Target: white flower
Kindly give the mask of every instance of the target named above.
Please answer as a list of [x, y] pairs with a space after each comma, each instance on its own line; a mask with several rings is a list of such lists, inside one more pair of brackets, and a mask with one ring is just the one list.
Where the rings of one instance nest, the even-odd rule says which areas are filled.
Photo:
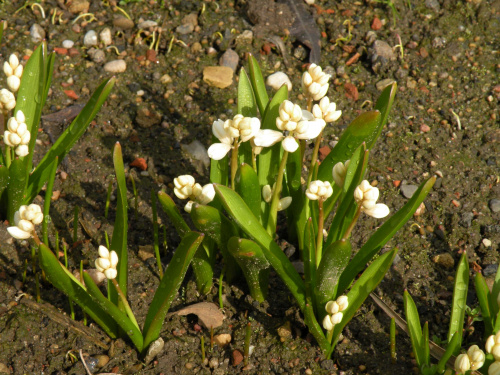
[[311, 64], [306, 72], [304, 72], [302, 79], [302, 88], [305, 95], [311, 98], [316, 101], [322, 99], [326, 94], [328, 90], [329, 86], [328, 82], [331, 76], [322, 72], [322, 68], [315, 64]]
[[486, 342], [485, 347], [486, 351], [494, 356], [494, 357], [496, 361], [500, 361], [500, 331], [493, 335], [489, 336]]
[[334, 324], [332, 324], [330, 317], [330, 315], [326, 315], [324, 319], [323, 320], [323, 327], [326, 331], [330, 331], [334, 328]]
[[343, 317], [343, 313], [342, 312], [338, 312], [330, 316], [330, 318], [333, 325], [334, 323], [334, 325], [338, 324], [342, 321]]
[[17, 239], [27, 239], [31, 237], [36, 225], [40, 224], [43, 220], [43, 214], [39, 205], [33, 204], [28, 206], [24, 205], [20, 207], [18, 211], [15, 212], [14, 217], [14, 222], [15, 226], [8, 227], [7, 230], [11, 236]]
[[333, 189], [328, 181], [323, 181], [317, 180], [310, 183], [308, 188], [305, 193], [307, 197], [311, 200], [320, 200], [324, 201], [330, 197], [333, 193]]
[[384, 204], [376, 204], [379, 194], [378, 188], [371, 186], [367, 180], [363, 180], [361, 184], [355, 189], [354, 193], [354, 197], [356, 202], [361, 205], [361, 210], [370, 216], [377, 218], [383, 218], [389, 214], [389, 208]]
[[313, 107], [312, 112], [315, 118], [324, 120], [325, 123], [337, 121], [341, 117], [342, 111], [336, 109], [336, 103], [330, 103], [329, 98], [325, 96], [320, 100], [319, 104], [315, 104]]
[[[263, 198], [266, 203], [270, 203], [272, 199], [272, 197], [274, 190], [275, 186], [274, 184], [272, 189], [269, 185], [265, 185], [262, 190], [262, 194]], [[284, 197], [279, 200], [278, 205], [278, 211], [281, 211], [286, 209], [291, 205], [292, 201], [292, 197], [288, 196], [289, 197]]]
[[348, 297], [345, 295], [341, 295], [343, 296], [338, 297], [336, 301], [339, 307], [339, 311], [341, 312], [347, 309], [348, 305]]
[[259, 119], [254, 117], [245, 117], [241, 114], [237, 114], [233, 119], [230, 129], [231, 129], [231, 134], [235, 138], [240, 138], [241, 142], [245, 142], [253, 138], [260, 128], [261, 124]]
[[176, 196], [180, 199], [190, 199], [187, 203], [184, 208], [187, 213], [191, 212], [192, 206], [195, 201], [201, 204], [205, 205], [209, 203], [213, 200], [215, 196], [215, 192], [213, 184], [208, 184], [201, 187], [201, 185], [195, 181], [194, 177], [190, 175], [182, 175], [174, 179], [174, 192]]
[[209, 203], [214, 199], [215, 195], [215, 191], [212, 183], [211, 183], [204, 185], [200, 194], [196, 197], [196, 201], [201, 204], [205, 205]]
[[114, 251], [109, 252], [107, 248], [101, 245], [98, 249], [99, 257], [95, 262], [96, 269], [100, 272], [104, 273], [107, 279], [115, 279], [117, 275], [116, 267], [118, 263], [118, 257], [116, 252]]
[[496, 361], [489, 366], [488, 371], [488, 375], [500, 375], [500, 362], [498, 361]]
[[0, 108], [4, 109], [5, 110], [10, 110], [16, 107], [16, 100], [14, 94], [10, 91], [6, 89], [1, 89], [0, 92]]
[[264, 185], [262, 189], [262, 194], [263, 198], [266, 203], [270, 203], [270, 202], [272, 198], [272, 193], [273, 189], [271, 189], [270, 185]]
[[281, 211], [286, 209], [291, 205], [292, 201], [292, 197], [288, 196], [280, 199], [278, 203], [278, 211]]
[[337, 302], [335, 301], [330, 301], [325, 305], [325, 309], [328, 314], [334, 314], [338, 312], [339, 312], [339, 306]]
[[23, 66], [19, 64], [19, 60], [15, 54], [13, 54], [9, 57], [9, 61], [4, 63], [3, 70], [7, 77], [7, 84], [13, 92], [17, 92], [19, 88], [20, 84], [20, 80], [22, 76], [23, 70]]
[[345, 163], [339, 162], [333, 167], [332, 173], [335, 184], [339, 186], [339, 187], [343, 187], [348, 166], [349, 166], [350, 160], [347, 160]]
[[483, 351], [476, 345], [473, 345], [468, 349], [467, 354], [468, 358], [469, 356], [471, 370], [476, 370], [482, 367], [485, 361], [485, 355]]
[[4, 140], [5, 144], [11, 147], [14, 147], [16, 155], [23, 157], [29, 153], [28, 145], [31, 137], [31, 135], [27, 128], [25, 121], [25, 117], [22, 111], [18, 110], [16, 116], [17, 117], [12, 117], [8, 120], [7, 125], [8, 130], [4, 131]]
[[282, 140], [282, 147], [288, 152], [295, 152], [298, 147], [297, 139], [308, 140], [316, 138], [321, 132], [325, 124], [324, 120], [315, 118], [310, 111], [301, 110], [299, 106], [285, 99], [281, 104], [279, 108], [279, 116], [276, 120], [276, 127], [284, 133], [268, 129], [261, 130], [255, 135], [254, 142], [256, 146], [263, 147], [268, 147], [273, 145]]
[[471, 369], [470, 362], [469, 358], [467, 354], [461, 354], [459, 355], [458, 355], [455, 361], [454, 367], [456, 372], [460, 374], [464, 374]]

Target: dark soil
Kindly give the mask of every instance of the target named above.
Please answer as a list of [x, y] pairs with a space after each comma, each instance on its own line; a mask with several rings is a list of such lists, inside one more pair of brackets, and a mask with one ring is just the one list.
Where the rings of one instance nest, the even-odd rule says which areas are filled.
[[[394, 212], [408, 200], [400, 192], [401, 185], [417, 185], [433, 173], [439, 177], [422, 214], [413, 218], [386, 247], [400, 249], [394, 264], [376, 293], [402, 316], [402, 294], [406, 288], [415, 299], [423, 322], [427, 320], [434, 340], [446, 339], [455, 266], [462, 252], [467, 251], [472, 275], [480, 270], [491, 280], [499, 263], [500, 215], [492, 200], [500, 198], [499, 56], [500, 44], [500, 0], [447, 0], [395, 1], [395, 19], [388, 6], [378, 2], [318, 0], [311, 10], [322, 35], [321, 66], [333, 76], [328, 95], [343, 112], [341, 119], [327, 131], [325, 143], [329, 145], [358, 114], [372, 108], [386, 79], [398, 81], [398, 91], [388, 124], [371, 154], [368, 179], [378, 181], [382, 200]], [[103, 70], [104, 63], [118, 58], [120, 52], [127, 64], [126, 72], [116, 74], [116, 87], [92, 124], [61, 165], [54, 187], [60, 194], [51, 207], [52, 231], [68, 244], [70, 269], [93, 263], [97, 246], [104, 243], [104, 230], [111, 236], [114, 219], [113, 201], [108, 219], [103, 218], [108, 184], [113, 182], [112, 147], [119, 140], [127, 166], [137, 158], [145, 158], [148, 169], [127, 168], [127, 176], [134, 179], [138, 191], [137, 206], [129, 183], [129, 225], [130, 283], [129, 296], [140, 325], [159, 281], [154, 260], [143, 255], [152, 251], [150, 190], [172, 192], [173, 177], [191, 172], [199, 182], [208, 183], [208, 171], [201, 160], [192, 160], [182, 147], [197, 139], [207, 148], [211, 137], [211, 124], [217, 118], [232, 117], [236, 111], [237, 82], [225, 89], [214, 88], [202, 81], [203, 67], [218, 65], [220, 56], [230, 47], [240, 56], [238, 68], [245, 66], [249, 52], [256, 56], [266, 77], [274, 71], [285, 70], [294, 85], [291, 98], [300, 102], [300, 79], [309, 51], [284, 30], [267, 27], [259, 12], [247, 13], [249, 1], [165, 1], [164, 8], [152, 0], [120, 5], [136, 23], [132, 29], [119, 29], [112, 21], [123, 13], [94, 0], [89, 8], [97, 21], [72, 23], [79, 13], [71, 14], [62, 0], [41, 1], [48, 18], [42, 19], [38, 8], [18, 10], [25, 1], [1, 2], [0, 17], [9, 21], [0, 49], [3, 59], [17, 51], [23, 57], [36, 47], [30, 36], [30, 27], [36, 22], [44, 28], [50, 52], [67, 38], [75, 41], [74, 52], [56, 55], [53, 83], [44, 114], [51, 114], [76, 104], [85, 103], [100, 82], [111, 75]], [[210, 332], [198, 326], [196, 317], [168, 316], [161, 336], [167, 344], [155, 360], [144, 367], [128, 341], [109, 342], [96, 325], [82, 326], [83, 316], [77, 307], [76, 323], [62, 316], [69, 313], [68, 300], [48, 283], [41, 282], [41, 305], [31, 300], [36, 293], [30, 247], [8, 237], [5, 222], [0, 230], [0, 372], [15, 374], [85, 374], [79, 351], [92, 363], [110, 358], [105, 366], [91, 371], [127, 374], [235, 374], [406, 374], [416, 372], [408, 337], [402, 332], [397, 337], [397, 362], [391, 362], [389, 351], [389, 318], [368, 299], [348, 327], [331, 360], [324, 360], [284, 285], [273, 275], [269, 300], [262, 304], [251, 300], [244, 282], [224, 286], [224, 325], [213, 332], [233, 335], [229, 346], [210, 349]], [[190, 272], [171, 310], [200, 301], [218, 302], [217, 281], [207, 297], [198, 294]], [[115, 48], [94, 47], [104, 51], [105, 62], [96, 60], [95, 52], [83, 46], [83, 37], [88, 30], [100, 31], [110, 26]], [[66, 124], [57, 121], [43, 121], [36, 153], [38, 160]], [[147, 53], [151, 41], [137, 26], [143, 20], [155, 20], [162, 28], [158, 54]], [[381, 222], [374, 219], [363, 219], [353, 233], [354, 246], [358, 248]], [[245, 328], [251, 322], [251, 345], [255, 347], [246, 367], [243, 362], [234, 366], [233, 357], [244, 350]], [[197, 15], [198, 27], [184, 35], [175, 30], [191, 12]], [[164, 215], [161, 222], [166, 223], [168, 248], [164, 262], [180, 240]], [[73, 217], [76, 206], [80, 208], [77, 243], [73, 243]], [[236, 38], [254, 27], [251, 21], [258, 24], [252, 41], [247, 43]], [[200, 340], [204, 335], [208, 362], [202, 363]], [[374, 40], [388, 43], [384, 55], [373, 47]], [[471, 288], [467, 305], [478, 306]], [[284, 51], [269, 41], [283, 38]], [[73, 100], [63, 90], [72, 90], [80, 98]], [[54, 8], [59, 12], [53, 24], [50, 13]], [[478, 337], [466, 335], [465, 346]], [[434, 258], [448, 253], [447, 262]], [[35, 203], [44, 202], [43, 190]], [[472, 326], [481, 333], [481, 322]]]

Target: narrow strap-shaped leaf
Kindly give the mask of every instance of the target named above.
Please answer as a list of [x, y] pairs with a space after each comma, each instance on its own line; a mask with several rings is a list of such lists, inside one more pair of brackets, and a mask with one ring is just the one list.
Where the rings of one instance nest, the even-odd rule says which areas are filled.
[[304, 278], [307, 297], [310, 299], [313, 306], [316, 306], [316, 299], [314, 289], [317, 284], [316, 257], [316, 237], [313, 228], [312, 219], [308, 219], [305, 229], [304, 244], [302, 255], [304, 262]]
[[53, 161], [51, 168], [51, 173], [50, 173], [45, 193], [45, 197], [43, 209], [44, 221], [43, 219], [42, 226], [43, 242], [48, 245], [48, 223], [49, 213], [52, 195], [55, 178], [57, 170], [58, 158]]
[[356, 276], [375, 255], [413, 215], [416, 210], [426, 197], [437, 179], [432, 177], [422, 183], [409, 201], [383, 224], [368, 240], [357, 253], [343, 272], [339, 281], [338, 292], [341, 295], [345, 289], [347, 289]]
[[129, 317], [114, 304], [106, 298], [95, 284], [92, 278], [84, 271], [83, 277], [87, 290], [90, 295], [108, 315], [112, 318], [131, 340], [138, 351], [142, 351], [143, 347], [143, 337], [137, 326], [131, 321]]
[[[122, 152], [120, 144], [116, 142], [113, 152], [113, 160], [117, 184], [117, 199], [116, 214], [110, 249], [116, 251], [119, 261], [117, 267], [118, 274], [116, 279], [124, 295], [127, 296], [128, 284], [128, 251], [127, 244], [128, 222], [128, 210], [127, 191]], [[115, 289], [111, 288], [111, 300], [121, 308], [122, 304]]]
[[260, 219], [261, 211], [260, 207], [261, 201], [261, 189], [260, 189], [258, 176], [251, 166], [247, 164], [241, 164], [237, 171], [236, 178], [236, 191], [242, 198], [250, 208], [255, 216]]
[[380, 123], [377, 130], [378, 131], [376, 135], [371, 137], [367, 144], [368, 149], [371, 149], [378, 138], [383, 128], [387, 122], [389, 113], [392, 107], [397, 90], [397, 83], [395, 82], [386, 87], [383, 91], [379, 97], [375, 106], [375, 109], [381, 112], [381, 118]]
[[404, 293], [404, 305], [405, 313], [407, 321], [408, 329], [408, 333], [409, 333], [415, 358], [419, 367], [426, 363], [425, 360], [425, 354], [423, 346], [423, 335], [419, 316], [418, 311], [414, 302], [410, 294], [406, 290]]
[[264, 301], [267, 295], [268, 285], [268, 280], [270, 265], [265, 256], [260, 246], [256, 243], [254, 241], [237, 237], [231, 237], [228, 242], [228, 250], [238, 263], [245, 276], [252, 298], [260, 302]]
[[[7, 196], [6, 198], [9, 178], [9, 168], [8, 168], [4, 165], [0, 165], [0, 212], [4, 212], [6, 211], [2, 209], [4, 205], [7, 201]], [[5, 198], [2, 198], [4, 193], [5, 193]], [[0, 25], [4, 24], [0, 21]]]
[[257, 117], [257, 107], [251, 83], [246, 72], [243, 67], [240, 71], [238, 86], [238, 114], [241, 114], [246, 117]]
[[265, 85], [265, 82], [261, 71], [257, 61], [251, 54], [249, 58], [249, 63], [250, 81], [252, 85], [253, 90], [255, 94], [257, 105], [262, 118], [269, 100]]
[[489, 298], [490, 291], [489, 290], [485, 280], [481, 273], [477, 273], [474, 280], [475, 284], [475, 289], [480, 306], [481, 310], [481, 314], [483, 321], [485, 325], [485, 331], [490, 333], [494, 332], [494, 317], [492, 317], [490, 309]]
[[158, 192], [158, 199], [165, 213], [167, 214], [174, 225], [180, 237], [183, 237], [186, 233], [190, 231], [190, 229], [188, 225], [182, 217], [175, 203], [169, 195], [162, 191]]
[[368, 145], [372, 144], [373, 139], [376, 139], [381, 125], [381, 115], [379, 111], [372, 111], [361, 114], [349, 125], [340, 138], [337, 144], [323, 161], [319, 167], [317, 180], [326, 181], [333, 181], [332, 170], [334, 165], [340, 162], [344, 162], [350, 159], [357, 148], [364, 142]]
[[[452, 336], [457, 332], [460, 337], [459, 340], [459, 346], [461, 346], [463, 331], [465, 311], [469, 279], [469, 268], [467, 254], [468, 253], [464, 252], [459, 262], [455, 277], [455, 281], [453, 295], [452, 306], [448, 336], [448, 341], [451, 341]], [[458, 350], [454, 354], [458, 354]]]
[[65, 271], [62, 266], [53, 253], [46, 245], [42, 243], [39, 248], [38, 253], [41, 267], [44, 271], [49, 281], [58, 289], [68, 296], [75, 302], [112, 338], [116, 338], [116, 323], [102, 308], [97, 302], [96, 303], [78, 281], [77, 282], [68, 275], [69, 271]]
[[27, 180], [25, 170], [25, 163], [19, 158], [15, 158], [12, 162], [9, 169], [9, 176], [7, 194], [8, 204], [7, 217], [10, 223], [13, 223], [14, 214], [19, 208], [23, 203], [24, 194], [26, 186]]
[[498, 297], [500, 294], [500, 267], [499, 267], [495, 276], [494, 283], [493, 281], [492, 291], [490, 295], [489, 296], [489, 300], [490, 310], [493, 317], [496, 317], [496, 324], [495, 322], [496, 327], [495, 332], [497, 332], [500, 328], [500, 319], [498, 315], [499, 313], [500, 307], [498, 302], [497, 301]]
[[356, 281], [347, 295], [348, 299], [348, 307], [343, 312], [343, 317], [341, 322], [334, 326], [333, 335], [333, 342], [335, 343], [339, 340], [340, 335], [347, 324], [354, 316], [365, 300], [381, 281], [389, 268], [397, 252], [397, 248], [383, 254], [375, 260], [373, 262], [363, 273], [357, 281]]
[[429, 335], [429, 331], [428, 322], [426, 321], [423, 328], [422, 335], [423, 352], [424, 356], [425, 363], [424, 366], [430, 366], [430, 356]]
[[261, 246], [267, 259], [285, 283], [295, 298], [301, 310], [304, 311], [305, 305], [305, 286], [300, 276], [284, 253], [274, 241], [248, 207], [240, 196], [232, 190], [224, 186], [219, 185], [215, 185], [215, 190], [225, 209], [237, 224], [247, 235]]
[[314, 313], [314, 309], [312, 303], [310, 299], [307, 299], [307, 302], [305, 306], [304, 317], [305, 322], [310, 332], [314, 337], [320, 346], [323, 352], [328, 354], [325, 357], [329, 358], [334, 347], [330, 343], [324, 334], [322, 328], [319, 324]]
[[195, 276], [198, 292], [202, 295], [206, 295], [211, 291], [213, 283], [213, 270], [215, 258], [215, 252], [216, 248], [214, 243], [207, 235], [204, 239], [201, 245], [196, 252], [193, 258], [192, 266]]
[[150, 344], [158, 338], [160, 333], [161, 327], [171, 304], [184, 278], [189, 265], [195, 253], [203, 240], [204, 235], [194, 232], [188, 232], [183, 238], [176, 250], [157, 289], [149, 308], [144, 325], [143, 331], [144, 341], [144, 349], [148, 348]]
[[115, 82], [114, 77], [103, 82], [96, 90], [85, 106], [65, 131], [61, 135], [58, 139], [45, 155], [30, 176], [29, 179], [25, 202], [31, 202], [41, 189], [48, 179], [50, 172], [50, 166], [55, 157], [59, 157], [60, 163], [76, 142], [83, 134], [92, 120], [99, 110], [108, 96]]
[[443, 373], [445, 369], [447, 361], [454, 355], [452, 354], [458, 350], [459, 350], [459, 336], [456, 331], [453, 335], [446, 348], [446, 350], [442, 356], [439, 360], [437, 367], [438, 373]]

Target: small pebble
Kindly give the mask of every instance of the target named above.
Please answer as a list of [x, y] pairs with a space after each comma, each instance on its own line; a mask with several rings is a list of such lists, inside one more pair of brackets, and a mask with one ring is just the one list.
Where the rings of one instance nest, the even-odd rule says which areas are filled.
[[243, 356], [242, 352], [238, 350], [234, 350], [232, 353], [232, 365], [234, 366], [238, 366], [243, 360]]
[[123, 60], [114, 60], [109, 62], [104, 65], [104, 69], [106, 72], [115, 73], [121, 73], [126, 71], [127, 67], [126, 62]]
[[100, 32], [99, 37], [102, 43], [106, 46], [111, 45], [112, 43], [112, 38], [111, 29], [109, 28], [105, 28]]
[[231, 85], [233, 81], [233, 76], [234, 72], [231, 68], [227, 67], [215, 66], [209, 66], [204, 68], [203, 73], [203, 81], [210, 85], [210, 86], [214, 86], [220, 88], [225, 88]]
[[32, 27], [30, 29], [30, 35], [33, 42], [34, 43], [38, 43], [45, 39], [46, 34], [45, 30], [38, 24], [36, 23], [32, 25]]
[[118, 28], [124, 29], [124, 30], [133, 28], [134, 26], [134, 22], [125, 17], [120, 17], [114, 19], [113, 21], [113, 25]]
[[161, 76], [160, 81], [162, 84], [168, 84], [172, 82], [172, 78], [167, 74], [163, 74], [165, 75]]
[[149, 20], [145, 20], [147, 21], [140, 22], [137, 27], [140, 29], [149, 29], [149, 28], [158, 26], [158, 23], [155, 21]]
[[101, 368], [105, 366], [109, 361], [109, 357], [106, 355], [96, 355], [95, 357], [98, 361], [97, 365], [96, 366], [97, 368]]
[[236, 44], [251, 44], [253, 40], [253, 32], [250, 30], [244, 30], [241, 34], [236, 37]]
[[443, 253], [443, 254], [436, 255], [433, 259], [434, 262], [444, 268], [450, 269], [454, 267], [454, 260], [451, 254], [447, 253]]
[[266, 81], [266, 85], [270, 86], [272, 89], [277, 90], [281, 88], [284, 84], [286, 84], [288, 88], [288, 92], [292, 90], [292, 84], [288, 76], [283, 72], [277, 72], [272, 74], [268, 77]]
[[229, 67], [234, 71], [236, 71], [239, 61], [239, 57], [237, 53], [233, 50], [232, 49], [228, 49], [221, 57], [219, 61], [219, 65], [222, 66]]
[[488, 248], [491, 247], [492, 243], [491, 240], [490, 240], [486, 238], [485, 237], [482, 241], [483, 245]]
[[209, 360], [209, 367], [212, 368], [217, 368], [219, 366], [219, 362], [217, 358], [214, 357]]
[[98, 38], [97, 34], [94, 30], [90, 30], [85, 34], [83, 42], [85, 46], [89, 47], [90, 46], [94, 46], [98, 44]]
[[65, 48], [69, 49], [73, 47], [74, 45], [74, 41], [70, 40], [65, 40], [62, 42], [62, 46]]
[[223, 347], [230, 343], [232, 339], [231, 335], [229, 334], [220, 334], [214, 337], [214, 339], [215, 343], [220, 346]]
[[500, 212], [500, 199], [493, 198], [495, 199], [491, 199], [488, 203], [488, 205], [491, 211], [494, 213]]
[[400, 186], [400, 190], [403, 196], [406, 198], [410, 199], [418, 188], [418, 186], [412, 185], [407, 185], [405, 184]]

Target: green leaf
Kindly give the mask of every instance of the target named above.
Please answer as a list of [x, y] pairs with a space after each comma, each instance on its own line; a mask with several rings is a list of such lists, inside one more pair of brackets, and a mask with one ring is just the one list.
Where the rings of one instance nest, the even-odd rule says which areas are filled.
[[255, 94], [257, 105], [262, 118], [268, 104], [269, 98], [266, 90], [265, 83], [263, 76], [257, 61], [251, 54], [249, 58], [249, 63], [250, 81], [252, 85], [253, 91]]
[[[9, 178], [9, 168], [3, 165], [0, 165], [0, 212], [5, 212], [3, 213], [7, 212], [3, 210], [4, 203], [8, 202], [7, 201], [7, 190]], [[4, 23], [0, 22], [0, 25]], [[5, 199], [4, 196], [4, 192], [5, 194]]]
[[[128, 222], [128, 206], [126, 181], [121, 147], [118, 141], [115, 145], [113, 153], [113, 160], [117, 184], [117, 200], [116, 215], [110, 248], [110, 251], [113, 250], [117, 253], [119, 261], [117, 267], [118, 274], [116, 279], [124, 295], [127, 296], [128, 282], [128, 253], [127, 244]], [[110, 296], [112, 301], [120, 307], [123, 306], [114, 288], [112, 288]]]
[[477, 273], [474, 280], [475, 282], [475, 288], [478, 300], [480, 305], [482, 318], [485, 325], [485, 331], [487, 335], [493, 334], [494, 330], [494, 317], [492, 318], [489, 301], [489, 296], [490, 292], [485, 280], [481, 273]]
[[253, 241], [237, 237], [231, 237], [228, 242], [228, 250], [238, 263], [242, 270], [246, 279], [252, 298], [260, 302], [264, 301], [267, 295], [268, 286], [269, 266], [270, 266], [260, 246]]
[[44, 219], [42, 224], [43, 243], [48, 244], [48, 223], [49, 213], [52, 195], [55, 178], [57, 170], [58, 158], [56, 158], [52, 164], [51, 171], [45, 193], [45, 197], [44, 201], [43, 212]]
[[445, 352], [440, 359], [437, 368], [438, 373], [443, 373], [445, 370], [446, 364], [456, 351], [460, 349], [459, 343], [460, 339], [459, 341], [460, 336], [455, 332], [452, 337], [448, 344]]
[[330, 344], [329, 340], [325, 336], [322, 328], [319, 324], [314, 313], [314, 311], [311, 300], [308, 297], [305, 307], [304, 316], [304, 320], [310, 332], [314, 337], [320, 346], [323, 352], [328, 354], [325, 357], [329, 358], [334, 348], [334, 346]]
[[430, 364], [430, 357], [429, 336], [429, 332], [428, 323], [427, 320], [424, 324], [422, 337], [423, 347], [423, 351], [425, 362], [425, 366], [429, 366]]
[[261, 202], [261, 191], [257, 174], [250, 165], [246, 164], [241, 164], [238, 169], [236, 176], [235, 183], [236, 187], [236, 191], [250, 208], [255, 216], [259, 219], [261, 214], [260, 206]]
[[267, 259], [285, 283], [295, 298], [301, 310], [304, 311], [305, 307], [305, 286], [300, 276], [284, 253], [271, 237], [253, 214], [241, 197], [231, 189], [220, 185], [215, 185], [214, 188], [224, 207], [229, 214], [236, 223], [247, 235], [261, 246]]
[[357, 281], [356, 281], [347, 295], [348, 299], [348, 307], [343, 312], [343, 318], [341, 322], [334, 327], [333, 334], [333, 342], [335, 343], [339, 340], [340, 335], [347, 324], [354, 316], [370, 293], [374, 290], [381, 281], [389, 268], [397, 252], [397, 248], [383, 254], [375, 260], [373, 262], [363, 273]]
[[152, 342], [156, 340], [159, 336], [163, 322], [170, 306], [184, 278], [188, 267], [196, 251], [203, 240], [204, 235], [194, 232], [188, 232], [183, 238], [173, 256], [157, 289], [148, 311], [144, 325], [143, 331], [144, 341], [144, 349], [146, 350]]
[[240, 71], [238, 86], [238, 114], [241, 114], [246, 117], [257, 117], [257, 107], [251, 83], [246, 73], [244, 67]]
[[103, 82], [97, 89], [88, 102], [79, 114], [69, 126], [62, 134], [46, 154], [29, 177], [28, 186], [24, 202], [27, 204], [32, 201], [42, 188], [49, 178], [50, 172], [50, 166], [55, 158], [59, 156], [59, 164], [77, 141], [83, 134], [101, 107], [108, 96], [115, 82], [114, 77]]
[[376, 110], [380, 111], [381, 117], [380, 124], [378, 128], [378, 133], [373, 137], [371, 139], [367, 144], [368, 149], [371, 149], [378, 138], [383, 128], [387, 122], [388, 116], [393, 104], [394, 100], [397, 90], [397, 83], [395, 82], [387, 86], [379, 97], [375, 106]]
[[[459, 340], [459, 346], [461, 346], [465, 314], [466, 301], [468, 289], [469, 277], [469, 266], [466, 252], [464, 252], [459, 262], [455, 277], [455, 281], [453, 295], [451, 315], [448, 336], [448, 341], [451, 341], [453, 335], [457, 332], [460, 337]], [[458, 349], [454, 354], [458, 354]]]
[[500, 316], [498, 316], [500, 308], [499, 307], [499, 303], [498, 305], [497, 299], [500, 294], [500, 267], [499, 267], [495, 276], [494, 282], [493, 284], [492, 291], [489, 295], [489, 300], [490, 310], [493, 317], [496, 317], [495, 330], [496, 333], [500, 328]]
[[355, 119], [347, 128], [342, 135], [337, 144], [323, 161], [319, 167], [317, 179], [319, 180], [333, 182], [332, 170], [335, 164], [349, 160], [358, 147], [364, 142], [368, 145], [371, 145], [378, 135], [381, 125], [381, 115], [379, 111], [371, 111], [362, 114]]
[[[9, 222], [13, 223], [15, 213], [23, 203], [24, 194], [26, 186], [27, 180], [25, 170], [25, 164], [22, 159], [17, 158], [12, 161], [9, 170], [9, 177], [7, 193], [8, 204], [7, 215]], [[32, 202], [30, 201], [28, 204]]]
[[196, 252], [193, 258], [192, 266], [195, 276], [198, 292], [202, 295], [207, 295], [211, 291], [213, 283], [213, 270], [215, 259], [215, 251], [214, 242], [210, 238], [206, 237]]
[[350, 260], [352, 250], [350, 241], [346, 240], [341, 240], [333, 243], [325, 249], [319, 266], [317, 270], [317, 280], [316, 287], [317, 303], [318, 309], [322, 306], [323, 308], [328, 301], [333, 300], [336, 295], [337, 283], [340, 276]]
[[350, 262], [341, 276], [339, 281], [338, 292], [340, 294], [347, 289], [356, 276], [375, 255], [413, 215], [416, 210], [427, 196], [431, 189], [436, 179], [435, 177], [431, 177], [427, 181], [423, 182], [408, 202], [382, 225], [368, 240], [362, 247]]
[[312, 219], [308, 218], [305, 229], [304, 244], [302, 255], [304, 262], [304, 275], [306, 292], [307, 296], [311, 299], [311, 303], [316, 307], [316, 297], [314, 291], [315, 286], [316, 288], [317, 282], [316, 257], [316, 237], [313, 228]]
[[83, 276], [87, 291], [90, 295], [99, 305], [117, 324], [133, 343], [139, 352], [143, 350], [143, 336], [138, 328], [125, 313], [103, 295], [90, 276], [84, 271]]
[[177, 207], [172, 199], [169, 195], [162, 191], [158, 192], [158, 198], [161, 205], [164, 211], [169, 217], [175, 227], [177, 232], [181, 238], [191, 230], [188, 225], [182, 217]]
[[39, 254], [40, 267], [44, 270], [48, 280], [57, 288], [73, 300], [112, 338], [117, 338], [115, 328], [116, 326], [115, 322], [87, 292], [82, 285], [73, 278], [68, 275], [71, 273], [62, 266], [53, 253], [46, 245], [42, 243], [39, 248], [38, 254]]
[[410, 294], [405, 290], [404, 295], [404, 303], [405, 313], [407, 321], [408, 327], [408, 331], [412, 345], [413, 350], [418, 366], [420, 367], [426, 363], [425, 358], [425, 352], [423, 346], [424, 342], [423, 337], [418, 311], [414, 302]]

